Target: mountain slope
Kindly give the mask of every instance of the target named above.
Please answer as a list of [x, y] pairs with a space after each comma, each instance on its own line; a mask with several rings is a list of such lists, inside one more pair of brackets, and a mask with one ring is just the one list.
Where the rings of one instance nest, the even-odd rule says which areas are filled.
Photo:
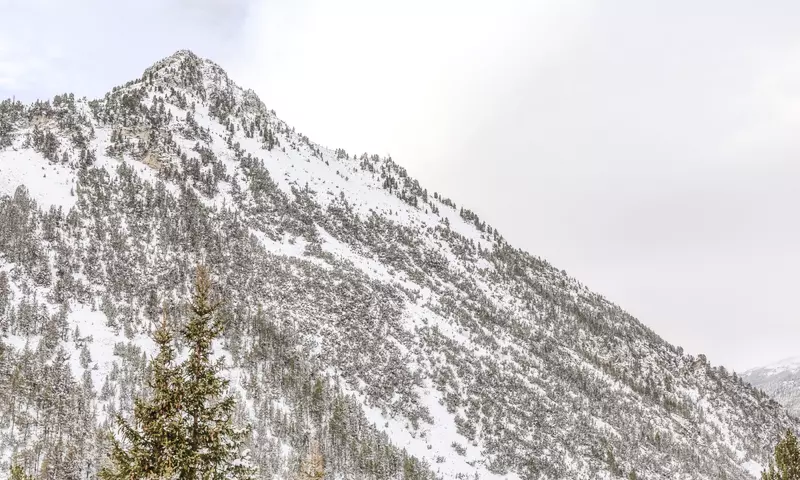
[[800, 417], [800, 358], [789, 358], [766, 366], [749, 370], [742, 374], [742, 378], [755, 387], [762, 390], [775, 399], [789, 411], [796, 416]]
[[110, 413], [130, 410], [132, 396], [142, 392], [146, 361], [154, 350], [148, 336], [164, 302], [178, 327], [196, 262], [206, 262], [217, 276], [228, 328], [219, 346], [242, 406], [238, 420], [253, 423], [252, 455], [265, 478], [288, 478], [315, 440], [320, 443], [331, 478], [612, 478], [636, 472], [637, 478], [746, 478], [765, 461], [779, 430], [798, 424], [776, 403], [706, 358], [685, 355], [625, 312], [544, 261], [514, 247], [473, 212], [436, 193], [428, 192], [392, 159], [365, 154], [359, 156], [317, 145], [282, 121], [251, 92], [237, 87], [219, 66], [183, 50], [147, 69], [141, 77], [92, 102], [67, 95], [26, 106], [6, 100], [0, 107], [0, 225], [0, 370], [0, 461], [13, 456], [46, 478], [84, 478], [95, 471], [102, 455]]

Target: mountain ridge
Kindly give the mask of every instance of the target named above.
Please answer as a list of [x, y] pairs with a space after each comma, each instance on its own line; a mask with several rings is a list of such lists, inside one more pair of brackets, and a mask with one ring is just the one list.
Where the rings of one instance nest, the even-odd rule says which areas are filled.
[[[391, 158], [322, 147], [280, 120], [252, 91], [239, 88], [218, 65], [183, 49], [145, 69], [143, 75], [96, 100], [76, 100], [69, 94], [28, 106], [7, 101], [0, 106], [0, 219], [13, 227], [0, 240], [0, 314], [4, 314], [0, 342], [11, 344], [13, 359], [28, 358], [54, 365], [64, 349], [72, 376], [83, 380], [74, 401], [96, 411], [84, 431], [102, 428], [108, 413], [127, 410], [143, 374], [142, 361], [152, 350], [145, 336], [163, 298], [178, 319], [192, 261], [207, 261], [219, 276], [221, 293], [231, 298], [229, 331], [221, 345], [244, 408], [239, 420], [254, 423], [257, 438], [270, 438], [254, 455], [265, 475], [290, 476], [293, 459], [303, 455], [308, 436], [322, 437], [334, 478], [421, 478], [428, 473], [445, 478], [609, 478], [631, 474], [644, 478], [747, 478], [765, 462], [779, 430], [798, 423], [776, 404], [721, 367], [712, 367], [704, 356], [687, 356], [621, 309], [546, 262], [508, 244], [498, 232], [470, 210], [424, 188]], [[35, 421], [25, 442], [0, 420], [0, 462], [15, 453], [40, 470], [42, 453], [55, 448], [35, 434], [40, 427]], [[320, 405], [307, 399], [286, 376], [320, 387]], [[102, 442], [95, 442], [74, 456], [100, 463]], [[91, 330], [97, 341], [66, 333], [73, 329]], [[369, 463], [377, 444], [389, 454]], [[355, 447], [342, 440], [349, 435], [359, 439]], [[36, 402], [28, 401], [26, 411], [39, 412]]]
[[792, 414], [800, 418], [800, 357], [789, 357], [764, 366], [751, 369], [741, 374], [744, 380], [774, 398]]
[[748, 375], [754, 372], [767, 370], [773, 373], [779, 373], [783, 371], [795, 371], [800, 370], [800, 356], [790, 356], [762, 366], [749, 369], [742, 373], [744, 375]]

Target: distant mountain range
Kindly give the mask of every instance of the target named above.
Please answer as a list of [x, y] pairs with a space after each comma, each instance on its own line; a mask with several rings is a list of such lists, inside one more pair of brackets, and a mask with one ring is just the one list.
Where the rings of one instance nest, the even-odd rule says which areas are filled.
[[165, 304], [174, 328], [183, 324], [194, 265], [207, 263], [217, 281], [226, 329], [217, 349], [240, 405], [236, 422], [252, 424], [251, 455], [263, 478], [293, 478], [299, 459], [319, 443], [328, 478], [561, 479], [752, 479], [766, 462], [780, 431], [800, 424], [776, 402], [724, 368], [670, 344], [626, 312], [544, 260], [509, 244], [496, 229], [464, 204], [427, 189], [391, 158], [321, 146], [284, 122], [251, 91], [238, 87], [217, 64], [182, 50], [147, 69], [141, 76], [93, 101], [66, 94], [28, 105], [8, 100], [0, 108], [0, 479], [12, 459], [42, 479], [92, 479], [105, 456], [112, 413], [130, 414], [134, 396], [146, 394], [147, 363], [154, 351], [149, 335]]
[[749, 383], [765, 392], [787, 408], [794, 415], [800, 418], [800, 357], [793, 357], [762, 367], [749, 370], [742, 374], [742, 378]]

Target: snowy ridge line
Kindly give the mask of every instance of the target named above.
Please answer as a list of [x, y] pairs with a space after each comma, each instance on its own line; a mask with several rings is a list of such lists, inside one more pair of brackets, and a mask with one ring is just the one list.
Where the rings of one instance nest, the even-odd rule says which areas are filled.
[[[141, 390], [153, 344], [146, 337], [164, 299], [177, 329], [194, 263], [201, 260], [212, 264], [228, 302], [224, 313], [228, 328], [218, 351], [241, 405], [240, 420], [254, 424], [252, 451], [266, 478], [288, 478], [312, 439], [320, 439], [333, 478], [509, 478], [719, 478], [745, 479], [765, 463], [775, 433], [798, 422], [738, 376], [669, 344], [624, 311], [547, 262], [511, 246], [469, 210], [423, 188], [391, 159], [365, 154], [358, 156], [318, 145], [282, 121], [251, 92], [240, 89], [217, 65], [183, 50], [147, 69], [144, 75], [96, 101], [59, 97], [48, 104], [0, 107], [0, 119], [15, 127], [0, 135], [0, 219], [13, 227], [13, 235], [0, 235], [0, 342], [14, 345], [14, 356], [27, 341], [55, 367], [59, 347], [47, 347], [54, 331], [80, 331], [77, 339], [66, 333], [56, 343], [66, 349], [74, 399], [91, 398], [95, 425], [101, 427], [112, 411], [128, 412], [132, 396]], [[0, 462], [18, 454], [37, 469], [41, 464], [32, 451], [57, 451], [34, 423], [24, 441], [5, 424], [14, 414], [0, 408]], [[77, 442], [77, 458], [99, 464], [103, 445]], [[403, 455], [402, 450], [428, 464], [421, 471]], [[42, 211], [25, 207], [32, 198]], [[84, 464], [80, 477], [93, 474]]]

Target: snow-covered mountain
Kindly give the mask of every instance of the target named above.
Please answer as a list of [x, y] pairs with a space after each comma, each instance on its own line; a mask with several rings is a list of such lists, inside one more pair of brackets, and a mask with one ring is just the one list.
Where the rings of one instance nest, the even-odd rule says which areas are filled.
[[91, 478], [103, 457], [112, 412], [130, 412], [132, 398], [141, 392], [153, 346], [148, 336], [164, 304], [175, 327], [183, 320], [194, 264], [204, 261], [215, 274], [228, 328], [219, 347], [241, 407], [236, 420], [253, 424], [252, 455], [264, 478], [289, 478], [312, 443], [320, 443], [329, 478], [558, 479], [562, 478], [745, 479], [760, 470], [781, 430], [800, 426], [782, 407], [724, 368], [669, 344], [620, 308], [545, 261], [510, 245], [498, 231], [462, 204], [424, 188], [392, 159], [320, 146], [278, 118], [252, 91], [240, 89], [216, 64], [181, 50], [97, 101], [67, 95], [26, 106], [9, 100], [0, 104], [0, 457], [3, 473], [11, 457], [44, 478]]
[[789, 410], [794, 415], [800, 417], [800, 356], [782, 360], [766, 366], [748, 370], [741, 375], [743, 379], [757, 388], [762, 390], [775, 399]]

